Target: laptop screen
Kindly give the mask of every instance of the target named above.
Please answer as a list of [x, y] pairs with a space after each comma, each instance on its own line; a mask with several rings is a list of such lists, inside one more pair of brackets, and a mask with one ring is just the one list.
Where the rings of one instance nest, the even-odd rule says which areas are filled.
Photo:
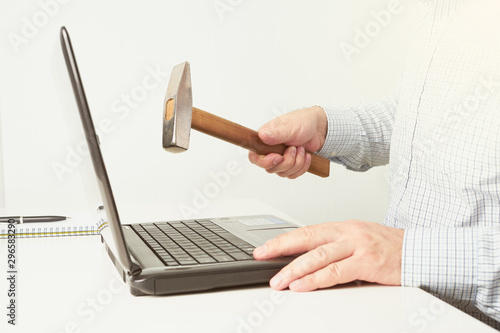
[[[102, 203], [107, 216], [115, 248], [111, 250], [125, 270], [131, 273], [141, 269], [132, 263], [125, 243], [120, 221], [111, 187], [99, 145], [99, 139], [96, 133], [87, 101], [86, 96], [71, 43], [69, 35], [65, 27], [62, 27], [60, 32], [61, 44], [74, 93], [79, 111], [92, 162], [94, 169], [93, 184], [97, 184], [98, 191], [93, 190], [94, 186], [89, 184], [84, 184], [89, 198], [89, 202], [95, 203], [96, 208]], [[82, 172], [84, 177], [92, 173], [89, 161], [84, 161], [83, 167], [88, 166]]]

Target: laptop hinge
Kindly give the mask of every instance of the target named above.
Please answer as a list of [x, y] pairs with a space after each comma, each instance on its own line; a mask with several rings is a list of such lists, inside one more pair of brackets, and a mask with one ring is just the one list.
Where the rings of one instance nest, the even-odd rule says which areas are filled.
[[[127, 273], [131, 276], [139, 275], [142, 271], [142, 268], [136, 263], [134, 259], [132, 259], [132, 265], [131, 270]], [[131, 256], [132, 258], [134, 257], [132, 256]]]
[[131, 267], [129, 271], [127, 271], [127, 274], [131, 276], [134, 276], [140, 274], [142, 271], [142, 267], [137, 259], [135, 258], [128, 245], [126, 245], [130, 255], [131, 265]]

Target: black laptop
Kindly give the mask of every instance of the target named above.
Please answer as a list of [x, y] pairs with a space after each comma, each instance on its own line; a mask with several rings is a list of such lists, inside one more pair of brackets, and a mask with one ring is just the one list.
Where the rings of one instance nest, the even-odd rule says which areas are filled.
[[161, 295], [209, 290], [219, 288], [265, 283], [293, 258], [287, 257], [263, 261], [254, 260], [252, 256], [253, 249], [276, 235], [292, 230], [298, 226], [273, 216], [264, 215], [237, 217], [211, 218], [169, 222], [163, 221], [122, 225], [99, 145], [99, 141], [94, 126], [68, 32], [63, 26], [60, 33], [62, 47], [68, 71], [78, 107], [93, 166], [91, 183], [97, 181], [97, 196], [101, 203], [110, 227], [102, 231], [101, 236], [108, 253], [123, 279], [128, 284], [133, 295]]

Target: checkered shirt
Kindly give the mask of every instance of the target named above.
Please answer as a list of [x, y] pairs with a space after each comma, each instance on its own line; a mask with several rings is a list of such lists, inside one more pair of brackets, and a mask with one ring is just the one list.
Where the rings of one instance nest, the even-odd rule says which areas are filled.
[[442, 0], [428, 2], [430, 10], [415, 32], [397, 92], [390, 98], [361, 105], [327, 108], [328, 126], [327, 140], [319, 154], [352, 170], [362, 171], [389, 163], [390, 167], [390, 200], [385, 225], [405, 229], [402, 259], [402, 285], [422, 288], [494, 327], [500, 328], [500, 2], [496, 0]]

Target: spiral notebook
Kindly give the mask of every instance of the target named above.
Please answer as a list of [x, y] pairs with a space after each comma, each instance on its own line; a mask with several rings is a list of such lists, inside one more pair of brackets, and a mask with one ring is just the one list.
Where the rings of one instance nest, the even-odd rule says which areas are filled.
[[[94, 225], [87, 219], [78, 218], [74, 220], [57, 222], [43, 223], [33, 223], [17, 224], [16, 227], [15, 234], [17, 238], [32, 238], [51, 237], [74, 236], [96, 235], [101, 233], [101, 231], [109, 225], [105, 216], [105, 215], [97, 219], [93, 219]], [[9, 233], [7, 224], [0, 224], [0, 239], [4, 239], [8, 237]]]

